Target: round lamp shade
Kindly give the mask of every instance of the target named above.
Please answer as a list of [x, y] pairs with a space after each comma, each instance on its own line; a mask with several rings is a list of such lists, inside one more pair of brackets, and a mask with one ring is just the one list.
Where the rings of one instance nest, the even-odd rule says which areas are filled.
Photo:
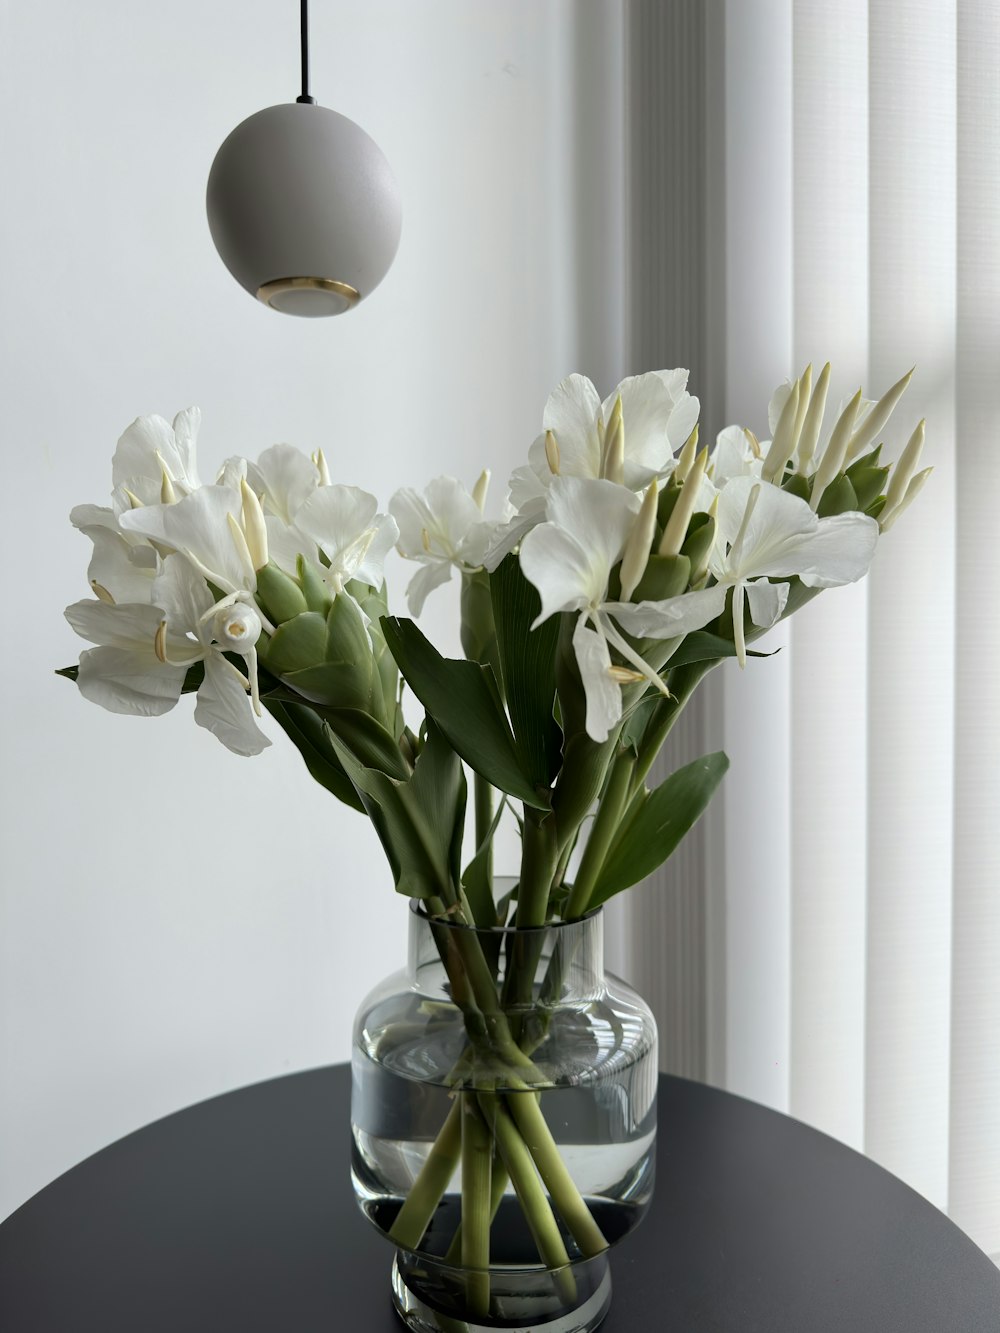
[[312, 318], [344, 313], [373, 291], [388, 271], [399, 244], [402, 212], [396, 183], [387, 161], [376, 143], [353, 121], [331, 110], [307, 102], [277, 105], [252, 115], [235, 128], [220, 147], [210, 171], [206, 197], [209, 226], [218, 253], [237, 282], [274, 310]]

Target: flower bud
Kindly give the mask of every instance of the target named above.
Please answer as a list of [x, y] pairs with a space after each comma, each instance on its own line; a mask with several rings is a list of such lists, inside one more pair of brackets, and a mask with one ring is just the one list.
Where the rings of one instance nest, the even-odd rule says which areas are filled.
[[926, 422], [922, 419], [918, 424], [892, 470], [891, 480], [886, 495], [886, 510], [890, 512], [900, 504], [904, 497], [921, 455], [924, 443]]
[[913, 367], [888, 390], [875, 404], [862, 422], [852, 434], [846, 454], [847, 460], [851, 461], [860, 456], [884, 428], [908, 385], [914, 371]]
[[273, 563], [269, 563], [257, 573], [256, 595], [269, 619], [276, 625], [292, 619], [310, 608], [306, 598], [296, 581]]
[[623, 484], [624, 474], [624, 427], [621, 400], [622, 396], [618, 395], [606, 430], [601, 469], [601, 476], [619, 484]]
[[795, 381], [780, 413], [771, 444], [762, 467], [761, 476], [763, 480], [774, 483], [778, 482], [783, 474], [787, 463], [794, 451], [797, 442], [796, 431], [800, 398], [800, 382]]
[[241, 483], [242, 513], [242, 525], [254, 570], [258, 571], [268, 564], [268, 543], [266, 526], [259, 498], [243, 477]]
[[646, 492], [639, 513], [634, 522], [622, 557], [620, 575], [622, 600], [626, 601], [630, 599], [646, 568], [655, 532], [657, 513], [658, 487], [655, 477]]
[[918, 496], [934, 468], [927, 468], [912, 478], [903, 497], [894, 509], [889, 510], [888, 505], [878, 519], [881, 533], [888, 532], [901, 515]]
[[691, 561], [684, 555], [665, 556], [651, 554], [642, 577], [633, 592], [632, 600], [637, 603], [641, 601], [657, 601], [680, 595], [687, 590], [690, 582], [691, 570]]
[[825, 490], [816, 512], [820, 518], [832, 517], [838, 514], [858, 511], [860, 507], [856, 493], [850, 480], [845, 474], [839, 474]]
[[804, 475], [815, 453], [824, 416], [831, 371], [830, 363], [826, 362], [812, 392], [798, 439], [796, 458], [797, 472]]
[[809, 506], [817, 513], [825, 490], [833, 480], [842, 471], [848, 446], [862, 398], [862, 393], [860, 388], [842, 412], [835, 425], [829, 441], [821, 459], [814, 480]]
[[679, 484], [683, 483], [697, 455], [697, 448], [699, 436], [699, 427], [697, 422], [692, 431], [679, 452], [673, 475]]
[[699, 490], [707, 462], [708, 452], [707, 447], [699, 453], [686, 477], [679, 497], [671, 513], [659, 545], [658, 551], [659, 555], [675, 555], [679, 554], [687, 533], [688, 526], [696, 504]]
[[[296, 560], [297, 581], [309, 610], [320, 612], [324, 617], [328, 614], [332, 601], [331, 593], [319, 569], [300, 553]], [[258, 575], [258, 593], [260, 586]]]
[[254, 608], [244, 603], [238, 602], [216, 612], [213, 621], [213, 638], [222, 650], [236, 653], [245, 656], [254, 648], [260, 636], [262, 628], [260, 617]]
[[712, 511], [708, 514], [693, 514], [688, 535], [682, 547], [681, 554], [689, 560], [691, 565], [690, 581], [692, 585], [698, 585], [705, 577], [708, 570], [708, 562], [714, 545], [716, 532], [716, 513], [718, 506], [718, 496], [712, 501]]

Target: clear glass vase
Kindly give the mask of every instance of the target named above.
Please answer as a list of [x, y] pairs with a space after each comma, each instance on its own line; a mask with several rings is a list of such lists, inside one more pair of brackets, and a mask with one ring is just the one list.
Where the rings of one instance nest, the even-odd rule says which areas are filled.
[[411, 906], [408, 967], [384, 980], [364, 1001], [356, 1019], [353, 1058], [353, 1178], [359, 1206], [397, 1250], [393, 1273], [393, 1301], [407, 1325], [421, 1333], [540, 1327], [551, 1333], [578, 1333], [595, 1328], [607, 1311], [611, 1290], [607, 1250], [640, 1222], [652, 1194], [656, 1121], [657, 1049], [655, 1021], [644, 1001], [603, 967], [603, 919], [599, 910], [583, 920], [528, 929], [481, 930], [426, 916], [416, 901]]

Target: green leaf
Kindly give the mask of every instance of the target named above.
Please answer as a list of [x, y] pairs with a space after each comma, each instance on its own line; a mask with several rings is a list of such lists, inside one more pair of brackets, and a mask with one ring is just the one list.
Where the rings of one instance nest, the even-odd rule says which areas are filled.
[[[707, 631], [696, 631], [686, 636], [680, 646], [667, 662], [665, 670], [669, 671], [675, 667], [736, 656], [735, 645], [733, 641]], [[747, 657], [770, 657], [773, 653], [748, 651]]]
[[364, 806], [358, 793], [339, 760], [330, 738], [329, 729], [313, 709], [306, 705], [265, 698], [261, 702], [299, 750], [311, 776], [341, 801], [352, 808], [364, 812]]
[[330, 731], [331, 739], [341, 763], [357, 789], [380, 838], [394, 876], [396, 891], [406, 896], [422, 898], [445, 895], [458, 881], [467, 787], [461, 762], [432, 721], [428, 721], [426, 741], [411, 775], [404, 782], [363, 764], [344, 741]]
[[549, 787], [559, 770], [562, 752], [562, 735], [553, 715], [556, 690], [556, 658], [560, 628], [559, 618], [551, 617], [535, 629], [530, 628], [541, 610], [540, 595], [522, 573], [518, 556], [510, 553], [490, 576], [490, 590], [506, 704], [523, 766], [536, 786]]
[[493, 899], [490, 873], [492, 842], [505, 807], [504, 801], [500, 800], [490, 826], [479, 848], [462, 875], [462, 883], [466, 893], [476, 926], [482, 929], [491, 929], [498, 924], [497, 907]]
[[729, 765], [725, 753], [718, 752], [697, 760], [676, 771], [658, 787], [630, 805], [631, 814], [618, 829], [596, 883], [588, 905], [594, 907], [648, 876], [672, 854], [680, 842], [704, 811]]
[[381, 623], [387, 644], [408, 684], [452, 747], [474, 770], [503, 791], [541, 809], [549, 808], [547, 800], [535, 790], [530, 778], [522, 767], [518, 749], [503, 708], [493, 671], [476, 662], [443, 658], [411, 620], [385, 616]]

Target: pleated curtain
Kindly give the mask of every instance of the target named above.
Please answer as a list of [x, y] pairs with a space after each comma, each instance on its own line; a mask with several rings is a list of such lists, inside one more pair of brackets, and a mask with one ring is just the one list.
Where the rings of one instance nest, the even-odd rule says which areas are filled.
[[686, 0], [668, 5], [631, 0], [623, 7], [627, 262], [626, 363], [636, 367], [689, 364], [709, 431], [735, 420], [767, 434], [767, 396], [780, 379], [832, 361], [835, 400], [862, 385], [875, 397], [915, 363], [912, 385], [884, 438], [892, 458], [919, 416], [926, 417], [931, 484], [884, 541], [865, 584], [827, 592], [766, 641], [770, 659], [718, 671], [674, 738], [667, 767], [721, 745], [733, 760], [723, 796], [671, 864], [615, 913], [619, 961], [654, 999], [664, 1038], [664, 1067], [717, 1083], [791, 1113], [870, 1155], [944, 1209], [990, 1254], [1000, 1255], [1000, 600], [996, 576], [1000, 538], [1000, 7], [988, 0]]

